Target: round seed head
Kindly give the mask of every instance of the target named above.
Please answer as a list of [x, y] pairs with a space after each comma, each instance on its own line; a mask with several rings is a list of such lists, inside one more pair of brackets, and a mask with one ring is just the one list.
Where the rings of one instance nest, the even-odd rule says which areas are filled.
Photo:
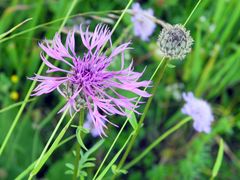
[[159, 36], [158, 42], [160, 49], [160, 51], [162, 55], [171, 59], [184, 59], [187, 54], [191, 51], [191, 46], [193, 42], [193, 40], [191, 36], [190, 37], [190, 32], [185, 29], [182, 25], [176, 25], [172, 26], [164, 27]]

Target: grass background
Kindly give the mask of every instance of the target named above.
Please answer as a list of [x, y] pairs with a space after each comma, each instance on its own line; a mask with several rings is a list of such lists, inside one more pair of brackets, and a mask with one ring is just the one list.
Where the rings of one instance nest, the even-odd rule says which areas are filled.
[[[218, 141], [221, 136], [224, 140], [224, 158], [217, 179], [238, 179], [240, 164], [239, 138], [240, 118], [239, 74], [240, 64], [240, 22], [240, 0], [221, 0], [217, 1], [203, 0], [187, 25], [194, 39], [193, 51], [182, 61], [171, 61], [176, 67], [167, 69], [152, 104], [135, 145], [127, 160], [128, 161], [138, 156], [147, 146], [168, 129], [185, 117], [180, 112], [183, 103], [178, 95], [185, 91], [193, 91], [196, 95], [205, 99], [212, 105], [215, 117], [212, 133], [207, 135], [197, 133], [193, 130], [191, 122], [184, 126], [160, 144], [138, 164], [129, 170], [128, 174], [120, 177], [126, 179], [209, 179], [218, 151]], [[45, 38], [51, 39], [61, 24], [61, 20], [66, 14], [71, 4], [69, 0], [49, 1], [39, 0], [35, 1], [27, 0], [16, 0], [8, 1], [0, 0], [0, 35], [28, 18], [32, 19], [10, 34], [0, 40], [0, 105], [1, 109], [19, 101], [23, 100], [31, 83], [26, 77], [32, 77], [39, 67], [41, 62], [39, 55], [40, 49], [37, 43]], [[20, 173], [39, 156], [60, 117], [56, 113], [62, 107], [61, 98], [56, 92], [35, 99], [28, 104], [3, 154], [0, 158], [0, 179], [12, 179]], [[114, 33], [112, 38], [113, 42], [121, 36], [123, 42], [131, 40], [134, 50], [129, 51], [126, 56], [128, 63], [133, 57], [136, 71], [140, 71], [147, 66], [143, 79], [150, 78], [151, 74], [161, 59], [158, 53], [156, 42], [161, 26], [157, 28], [147, 43], [134, 36], [131, 27], [130, 15], [126, 14]], [[64, 34], [75, 25], [82, 23], [91, 23], [91, 27], [100, 22], [107, 23], [112, 27], [119, 14], [113, 14], [105, 11], [122, 10], [128, 2], [117, 0], [111, 1], [105, 0], [100, 2], [92, 0], [88, 1], [81, 0], [77, 3], [73, 10], [72, 15], [87, 12], [92, 12], [84, 16], [78, 16], [68, 19], [62, 33]], [[172, 24], [183, 23], [186, 19], [197, 1], [187, 0], [182, 1], [178, 0], [148, 0], [140, 1], [143, 8], [153, 8], [156, 17]], [[71, 179], [70, 175], [63, 174], [68, 169], [64, 164], [75, 162], [72, 153], [77, 140], [72, 140], [58, 149], [49, 160], [37, 177], [52, 179]], [[103, 144], [94, 155], [97, 159], [95, 168], [89, 168], [87, 179], [91, 179], [104, 156], [114, 139], [119, 129], [109, 125], [108, 136]], [[17, 107], [0, 113], [0, 143], [2, 143], [19, 108]], [[110, 157], [121, 148], [132, 128], [129, 124], [121, 136]], [[84, 139], [86, 146], [90, 147], [100, 139], [88, 135]], [[125, 118], [113, 116], [111, 120], [121, 126]], [[74, 134], [75, 128], [71, 128], [66, 135], [66, 137]], [[117, 59], [112, 68], [118, 68]], [[52, 21], [57, 21], [50, 24], [44, 24]], [[113, 175], [109, 170], [108, 177]], [[73, 123], [77, 124], [77, 120]]]

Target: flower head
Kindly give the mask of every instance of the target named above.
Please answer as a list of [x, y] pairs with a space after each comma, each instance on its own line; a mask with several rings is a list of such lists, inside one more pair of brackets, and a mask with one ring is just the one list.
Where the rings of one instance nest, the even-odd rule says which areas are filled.
[[156, 24], [150, 19], [149, 18], [148, 16], [153, 16], [153, 10], [151, 9], [144, 10], [141, 8], [139, 3], [134, 3], [132, 7], [133, 14], [135, 14], [132, 17], [132, 21], [134, 24], [134, 34], [142, 39], [143, 41], [147, 41], [149, 36], [153, 33], [155, 28], [156, 28]]
[[[102, 50], [106, 43], [111, 42], [111, 34], [109, 28], [103, 25], [97, 25], [94, 32], [90, 32], [88, 27], [84, 32], [81, 25], [79, 31], [82, 43], [86, 50], [82, 55], [78, 55], [75, 50], [75, 32], [69, 32], [67, 36], [65, 46], [61, 41], [60, 35], [57, 33], [52, 41], [45, 41], [39, 44], [42, 49], [52, 60], [48, 60], [45, 56], [43, 52], [41, 52], [41, 59], [49, 68], [46, 73], [50, 76], [45, 76], [37, 75], [31, 79], [40, 82], [40, 83], [34, 90], [33, 96], [38, 96], [49, 93], [56, 90], [67, 100], [67, 102], [60, 112], [70, 109], [70, 114], [74, 111], [78, 111], [82, 108], [87, 108], [93, 122], [94, 126], [100, 135], [104, 133], [105, 121], [109, 122], [106, 116], [116, 114], [123, 116], [128, 116], [125, 110], [127, 109], [136, 112], [134, 102], [136, 102], [136, 98], [128, 98], [118, 93], [116, 89], [119, 89], [132, 92], [143, 97], [148, 97], [151, 95], [139, 88], [146, 87], [151, 83], [148, 81], [138, 81], [143, 73], [134, 72], [132, 69], [132, 64], [128, 67], [124, 69], [124, 51], [131, 48], [129, 46], [130, 43], [125, 43], [117, 47], [107, 56]], [[108, 68], [112, 61], [121, 54], [122, 68], [118, 71], [110, 71]], [[51, 61], [57, 61], [65, 65], [65, 69], [55, 66]]]
[[173, 59], [184, 59], [187, 54], [191, 51], [191, 47], [193, 42], [193, 40], [190, 35], [190, 32], [185, 29], [182, 25], [175, 25], [173, 26], [168, 26], [164, 27], [162, 31], [160, 33], [158, 40], [159, 47], [160, 49], [160, 53], [164, 56]]
[[182, 109], [182, 113], [183, 113], [192, 117], [194, 122], [193, 125], [194, 129], [199, 132], [203, 132], [208, 133], [211, 131], [211, 124], [214, 120], [214, 116], [213, 116], [211, 108], [207, 102], [203, 100], [199, 99], [198, 99], [195, 97], [194, 97], [193, 93], [189, 92], [191, 93], [183, 93], [183, 97], [186, 102]]

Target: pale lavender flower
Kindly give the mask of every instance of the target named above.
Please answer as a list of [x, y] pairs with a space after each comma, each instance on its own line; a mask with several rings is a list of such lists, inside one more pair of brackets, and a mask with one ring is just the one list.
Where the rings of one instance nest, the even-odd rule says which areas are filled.
[[[131, 48], [129, 46], [130, 43], [125, 43], [117, 47], [107, 56], [106, 51], [101, 51], [104, 45], [109, 42], [111, 43], [111, 33], [108, 27], [103, 25], [97, 25], [94, 32], [90, 32], [88, 26], [84, 32], [81, 25], [79, 31], [83, 46], [88, 50], [80, 55], [75, 50], [75, 31], [67, 33], [65, 46], [61, 41], [60, 35], [57, 33], [52, 41], [45, 41], [39, 44], [43, 51], [52, 59], [51, 61], [57, 61], [65, 65], [67, 68], [63, 69], [54, 65], [46, 58], [43, 52], [41, 52], [41, 59], [49, 68], [46, 72], [49, 76], [36, 75], [36, 76], [29, 79], [36, 80], [41, 83], [34, 89], [33, 94], [35, 96], [39, 96], [43, 94], [47, 94], [55, 90], [57, 90], [63, 97], [67, 99], [67, 102], [60, 112], [62, 112], [69, 108], [70, 114], [74, 111], [78, 111], [82, 108], [88, 108], [89, 113], [93, 122], [94, 126], [100, 135], [104, 134], [103, 126], [105, 129], [106, 127], [104, 120], [109, 122], [105, 115], [117, 114], [123, 116], [128, 116], [126, 109], [137, 113], [135, 104], [137, 97], [133, 98], [128, 98], [118, 93], [115, 89], [119, 89], [132, 92], [143, 97], [148, 97], [151, 95], [139, 88], [149, 86], [150, 81], [143, 81], [137, 82], [143, 73], [133, 72], [133, 63], [128, 67], [124, 69], [124, 51]], [[107, 69], [111, 63], [120, 54], [122, 65], [120, 71], [111, 71]], [[98, 111], [101, 111], [105, 114], [103, 115]], [[56, 75], [50, 74], [48, 73], [53, 73]]]
[[134, 22], [134, 34], [139, 37], [144, 41], [148, 41], [149, 40], [149, 36], [153, 33], [155, 28], [156, 28], [156, 24], [150, 19], [149, 20], [149, 16], [153, 16], [154, 14], [153, 10], [151, 9], [143, 10], [140, 5], [139, 3], [134, 3], [132, 7], [133, 14], [132, 19], [133, 24]]
[[193, 125], [194, 129], [199, 132], [203, 132], [208, 133], [211, 131], [211, 124], [214, 120], [214, 116], [213, 116], [211, 108], [209, 104], [205, 101], [201, 99], [196, 99], [198, 98], [194, 97], [193, 93], [189, 92], [190, 93], [183, 93], [183, 97], [186, 102], [182, 109], [182, 113], [183, 113], [192, 117], [194, 122]]
[[[93, 137], [98, 137], [99, 135], [98, 131], [94, 126], [90, 113], [88, 113], [85, 121], [83, 125], [84, 128], [88, 129]], [[102, 127], [98, 127], [103, 130], [103, 126]], [[105, 125], [105, 121], [103, 120], [104, 125]]]

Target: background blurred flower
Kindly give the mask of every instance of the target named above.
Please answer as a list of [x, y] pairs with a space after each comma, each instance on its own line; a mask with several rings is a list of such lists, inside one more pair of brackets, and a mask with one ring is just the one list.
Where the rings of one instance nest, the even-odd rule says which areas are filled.
[[[89, 31], [89, 26], [84, 33], [81, 26], [79, 31], [80, 31], [81, 40], [87, 51], [81, 58], [75, 51], [75, 39], [74, 32], [69, 32], [66, 39], [66, 45], [64, 46], [61, 41], [60, 35], [56, 34], [51, 44], [48, 40], [40, 44], [40, 46], [47, 55], [55, 60], [65, 64], [69, 67], [67, 70], [57, 67], [47, 60], [43, 53], [40, 54], [43, 61], [48, 67], [47, 73], [53, 73], [57, 72], [63, 75], [59, 76], [45, 76], [37, 75], [31, 80], [36, 80], [41, 83], [34, 89], [34, 96], [38, 96], [49, 93], [57, 89], [62, 96], [67, 99], [67, 103], [60, 112], [62, 112], [69, 108], [71, 113], [74, 111], [78, 111], [82, 108], [87, 107], [94, 125], [99, 134], [105, 134], [102, 127], [106, 127], [104, 120], [109, 122], [106, 116], [116, 114], [123, 116], [128, 116], [125, 109], [136, 112], [135, 107], [136, 98], [128, 98], [118, 93], [115, 89], [119, 89], [131, 92], [144, 97], [148, 97], [151, 95], [139, 88], [143, 87], [147, 87], [151, 81], [143, 81], [137, 82], [143, 73], [137, 73], [132, 70], [132, 64], [128, 67], [124, 69], [124, 58], [123, 54], [125, 50], [129, 49], [129, 43], [124, 43], [112, 50], [111, 54], [107, 57], [106, 53], [101, 51], [105, 44], [110, 41], [111, 33], [107, 26], [101, 25], [97, 25], [93, 33]], [[122, 59], [121, 69], [118, 71], [108, 71], [107, 69], [111, 63], [118, 55], [122, 55]], [[101, 110], [106, 115], [102, 115], [99, 111]], [[111, 91], [111, 95], [107, 93]]]
[[141, 8], [139, 3], [134, 3], [132, 6], [133, 15], [132, 17], [132, 21], [134, 24], [134, 34], [139, 37], [144, 41], [148, 41], [149, 37], [154, 31], [155, 27], [156, 29], [156, 24], [150, 19], [146, 16], [148, 15], [153, 16], [154, 14], [153, 10], [149, 8], [150, 9], [144, 10]]
[[[93, 137], [98, 137], [99, 135], [98, 131], [94, 126], [92, 118], [91, 120], [91, 115], [88, 113], [85, 121], [83, 125], [84, 128], [88, 129]], [[105, 122], [104, 120], [103, 122]], [[102, 126], [101, 128], [103, 128]]]
[[209, 133], [211, 130], [211, 123], [212, 123], [214, 119], [211, 108], [207, 102], [203, 100], [195, 98], [192, 92], [188, 92], [190, 93], [183, 93], [183, 97], [186, 102], [182, 109], [182, 113], [183, 113], [192, 117], [194, 122], [193, 125], [196, 131], [201, 132]]
[[10, 94], [10, 98], [14, 100], [15, 101], [17, 101], [19, 98], [19, 93], [16, 91], [12, 91]]

